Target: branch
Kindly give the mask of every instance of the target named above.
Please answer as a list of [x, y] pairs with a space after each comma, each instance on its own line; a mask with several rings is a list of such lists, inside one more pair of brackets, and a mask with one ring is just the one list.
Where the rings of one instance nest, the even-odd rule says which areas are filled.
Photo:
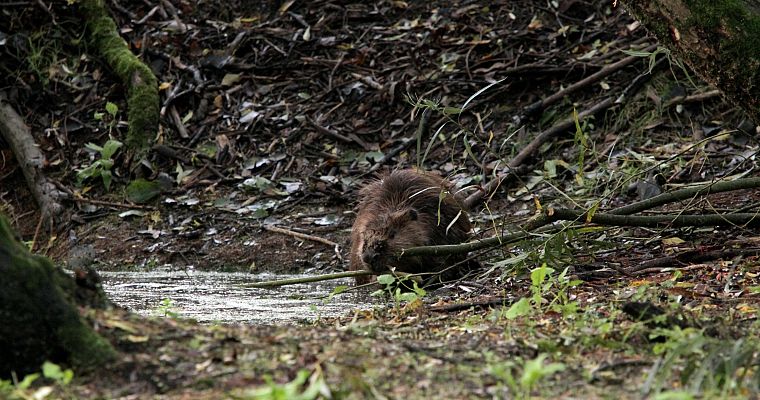
[[580, 220], [601, 225], [611, 226], [644, 227], [654, 228], [661, 227], [695, 227], [718, 226], [760, 226], [760, 213], [709, 214], [652, 215], [642, 216], [620, 215], [605, 213], [595, 213], [588, 221], [588, 215], [586, 211], [563, 209], [547, 209], [548, 217], [552, 221], [565, 220]]
[[596, 213], [587, 222], [588, 212], [578, 210], [549, 208], [543, 213], [539, 215], [521, 227], [521, 232], [454, 245], [446, 245], [415, 247], [402, 250], [399, 257], [426, 256], [438, 256], [464, 253], [486, 248], [505, 245], [517, 242], [531, 236], [531, 231], [558, 221], [571, 221], [592, 223], [607, 226], [654, 227], [718, 226], [760, 226], [760, 213], [754, 213], [679, 215], [635, 216], [606, 213]]
[[[490, 181], [483, 189], [474, 193], [465, 199], [464, 204], [467, 209], [472, 209], [473, 205], [482, 199], [485, 195], [493, 192], [505, 181], [510, 177], [508, 172], [520, 166], [540, 148], [546, 141], [562, 132], [572, 129], [575, 125], [575, 118], [571, 116], [561, 122], [542, 132], [537, 136], [511, 160], [507, 164], [506, 168], [507, 172]], [[611, 107], [615, 104], [615, 99], [611, 97], [578, 114], [578, 120], [580, 121], [590, 116], [594, 115]]]
[[59, 201], [66, 195], [58, 190], [53, 183], [49, 181], [42, 171], [47, 162], [45, 157], [37, 146], [29, 128], [20, 116], [7, 101], [5, 93], [0, 93], [0, 134], [9, 144], [22, 171], [28, 186], [42, 214], [41, 220], [47, 223], [53, 220], [57, 222], [62, 214], [63, 208]]
[[[544, 131], [536, 137], [511, 160], [506, 165], [506, 172], [498, 174], [496, 178], [492, 180], [482, 189], [469, 196], [464, 202], [465, 208], [470, 209], [485, 196], [492, 193], [510, 177], [510, 173], [523, 164], [547, 141], [560, 133], [573, 129], [575, 125], [575, 118], [571, 116], [566, 119]], [[651, 73], [648, 71], [636, 77], [615, 99], [608, 98], [579, 113], [577, 117], [579, 121], [604, 111], [613, 106], [625, 103], [630, 96], [641, 88], [645, 82], [651, 78]], [[632, 56], [608, 66], [604, 69], [568, 88], [574, 87], [593, 79], [600, 78], [599, 74], [606, 70], [602, 77], [634, 61], [637, 57]], [[660, 58], [650, 71], [663, 67], [665, 58]], [[552, 96], [528, 107], [535, 107], [539, 102], [542, 107], [547, 105], [547, 101], [551, 100], [554, 96]], [[567, 95], [570, 91], [561, 91], [554, 95]], [[648, 47], [643, 51], [650, 51], [657, 46], [653, 45]]]
[[[526, 107], [522, 115], [519, 120], [523, 120], [527, 117], [538, 112], [562, 99], [566, 96], [599, 80], [637, 61], [643, 59], [639, 56], [629, 56], [611, 64], [607, 65], [595, 73], [553, 94]], [[645, 52], [651, 52], [658, 48], [656, 44], [647, 47], [640, 51]]]
[[296, 284], [317, 282], [344, 278], [376, 275], [372, 272], [363, 270], [351, 271], [329, 274], [299, 278], [294, 278], [270, 281], [248, 284], [244, 285], [245, 287], [254, 288], [270, 288], [288, 285]]
[[612, 210], [608, 214], [621, 215], [629, 215], [653, 208], [662, 205], [686, 199], [709, 194], [736, 190], [757, 188], [760, 187], [760, 178], [747, 178], [730, 181], [720, 181], [708, 184], [703, 186], [687, 188], [671, 192], [661, 194], [657, 196]]

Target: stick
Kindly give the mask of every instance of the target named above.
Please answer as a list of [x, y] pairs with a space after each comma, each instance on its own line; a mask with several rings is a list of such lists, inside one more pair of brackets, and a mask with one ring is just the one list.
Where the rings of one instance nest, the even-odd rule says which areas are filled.
[[722, 92], [718, 89], [714, 90], [708, 91], [687, 96], [678, 96], [671, 99], [667, 101], [664, 105], [665, 108], [670, 107], [674, 105], [686, 103], [691, 102], [698, 102], [710, 99], [716, 97], [720, 96]]
[[270, 288], [288, 285], [296, 284], [317, 282], [351, 277], [368, 276], [375, 275], [372, 271], [360, 270], [358, 271], [350, 271], [299, 278], [294, 278], [270, 281], [248, 284], [244, 285], [245, 287], [252, 288]]
[[357, 137], [351, 138], [340, 133], [334, 130], [324, 127], [320, 125], [314, 120], [307, 117], [306, 120], [311, 126], [321, 133], [331, 136], [336, 139], [349, 143], [355, 143], [362, 147], [365, 151], [369, 151], [370, 147], [368, 144]]
[[[542, 132], [536, 137], [506, 165], [505, 172], [499, 174], [482, 189], [469, 196], [464, 202], [465, 208], [470, 209], [485, 196], [493, 193], [503, 182], [509, 178], [511, 173], [527, 161], [546, 141], [562, 132], [573, 129], [575, 125], [575, 117], [571, 116]], [[646, 81], [651, 78], [651, 74], [647, 72], [638, 76], [624, 89], [616, 99], [608, 98], [581, 112], [577, 116], [578, 121], [606, 110], [612, 106], [622, 104], [634, 93], [638, 91]], [[664, 58], [658, 60], [653, 68], [658, 68], [664, 65]], [[618, 64], [631, 58], [630, 57], [607, 67], [615, 66], [623, 68]], [[548, 99], [542, 101], [542, 106], [546, 105]], [[648, 47], [645, 51], [652, 50], [654, 45]], [[584, 80], [577, 83], [577, 85], [587, 80]], [[587, 79], [593, 78], [595, 73]], [[609, 69], [608, 73], [614, 71]]]
[[[567, 95], [598, 81], [607, 76], [629, 65], [638, 60], [643, 58], [639, 56], [629, 56], [604, 67], [597, 72], [544, 99], [538, 101], [526, 107], [520, 120], [524, 120], [526, 117], [531, 115], [562, 99]], [[652, 52], [658, 45], [652, 45], [642, 50], [644, 52]]]
[[268, 225], [264, 225], [263, 228], [268, 231], [287, 235], [301, 239], [305, 240], [309, 240], [325, 244], [332, 247], [336, 247], [339, 245], [334, 242], [327, 239], [315, 236], [297, 232], [273, 226]]
[[653, 208], [662, 205], [698, 196], [728, 191], [756, 188], [760, 187], [760, 178], [746, 178], [730, 181], [718, 181], [702, 186], [682, 189], [675, 191], [661, 194], [657, 196], [612, 210], [608, 214], [623, 215], [629, 215]]
[[135, 209], [154, 210], [157, 208], [153, 206], [132, 204], [120, 203], [99, 200], [80, 197], [71, 197], [71, 201], [80, 202], [104, 206], [120, 208]]
[[[550, 138], [575, 126], [575, 118], [571, 116], [563, 121], [542, 132], [537, 136], [506, 165], [507, 173], [501, 174], [496, 178], [490, 181], [483, 189], [472, 194], [464, 202], [466, 209], [472, 209], [473, 205], [482, 199], [485, 195], [494, 191], [510, 176], [508, 172], [520, 166]], [[578, 120], [580, 121], [587, 117], [612, 107], [615, 103], [615, 99], [611, 97], [578, 114]]]
[[522, 226], [522, 232], [454, 245], [445, 245], [414, 247], [402, 250], [399, 257], [425, 256], [437, 256], [464, 253], [490, 247], [509, 244], [529, 237], [531, 230], [562, 220], [566, 221], [587, 222], [609, 226], [624, 226], [657, 228], [658, 227], [719, 226], [760, 226], [760, 214], [756, 213], [715, 214], [693, 215], [670, 215], [636, 216], [597, 213], [592, 216], [590, 221], [586, 221], [588, 215], [586, 211], [566, 209], [553, 209], [549, 208], [542, 214]]

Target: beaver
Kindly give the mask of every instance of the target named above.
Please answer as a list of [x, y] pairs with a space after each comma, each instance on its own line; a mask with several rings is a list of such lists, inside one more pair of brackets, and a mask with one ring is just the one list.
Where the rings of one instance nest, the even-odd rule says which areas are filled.
[[[396, 254], [403, 249], [418, 246], [456, 244], [466, 241], [470, 237], [471, 225], [460, 198], [451, 191], [453, 185], [448, 181], [434, 174], [414, 169], [395, 170], [366, 185], [360, 190], [357, 216], [352, 228], [351, 239], [350, 270], [369, 270], [379, 273], [393, 268], [397, 271], [411, 273], [438, 272], [465, 259], [464, 255], [433, 257], [428, 256], [397, 258]], [[366, 276], [356, 278], [356, 284], [369, 283], [372, 279]], [[446, 273], [447, 278], [455, 277], [450, 273]]]

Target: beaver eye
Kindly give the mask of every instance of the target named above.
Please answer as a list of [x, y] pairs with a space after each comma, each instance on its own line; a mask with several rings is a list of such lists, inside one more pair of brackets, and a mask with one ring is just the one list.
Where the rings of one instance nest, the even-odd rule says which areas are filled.
[[390, 233], [389, 231], [388, 238], [390, 239], [394, 239], [396, 234], [396, 232], [395, 231], [391, 231]]

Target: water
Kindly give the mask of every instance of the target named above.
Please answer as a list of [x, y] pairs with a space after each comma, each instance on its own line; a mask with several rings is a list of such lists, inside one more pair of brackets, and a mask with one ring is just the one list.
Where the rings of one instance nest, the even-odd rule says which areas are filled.
[[370, 300], [366, 293], [343, 293], [332, 298], [329, 302], [325, 303], [322, 297], [329, 295], [337, 285], [352, 285], [348, 279], [285, 286], [271, 289], [245, 288], [246, 284], [262, 281], [300, 277], [305, 275], [283, 275], [187, 271], [158, 270], [150, 272], [101, 272], [105, 291], [114, 302], [142, 315], [163, 315], [160, 310], [163, 299], [171, 299], [169, 310], [185, 318], [192, 318], [200, 322], [213, 323], [277, 324], [310, 321], [323, 317], [349, 315], [353, 310], [371, 308]]

